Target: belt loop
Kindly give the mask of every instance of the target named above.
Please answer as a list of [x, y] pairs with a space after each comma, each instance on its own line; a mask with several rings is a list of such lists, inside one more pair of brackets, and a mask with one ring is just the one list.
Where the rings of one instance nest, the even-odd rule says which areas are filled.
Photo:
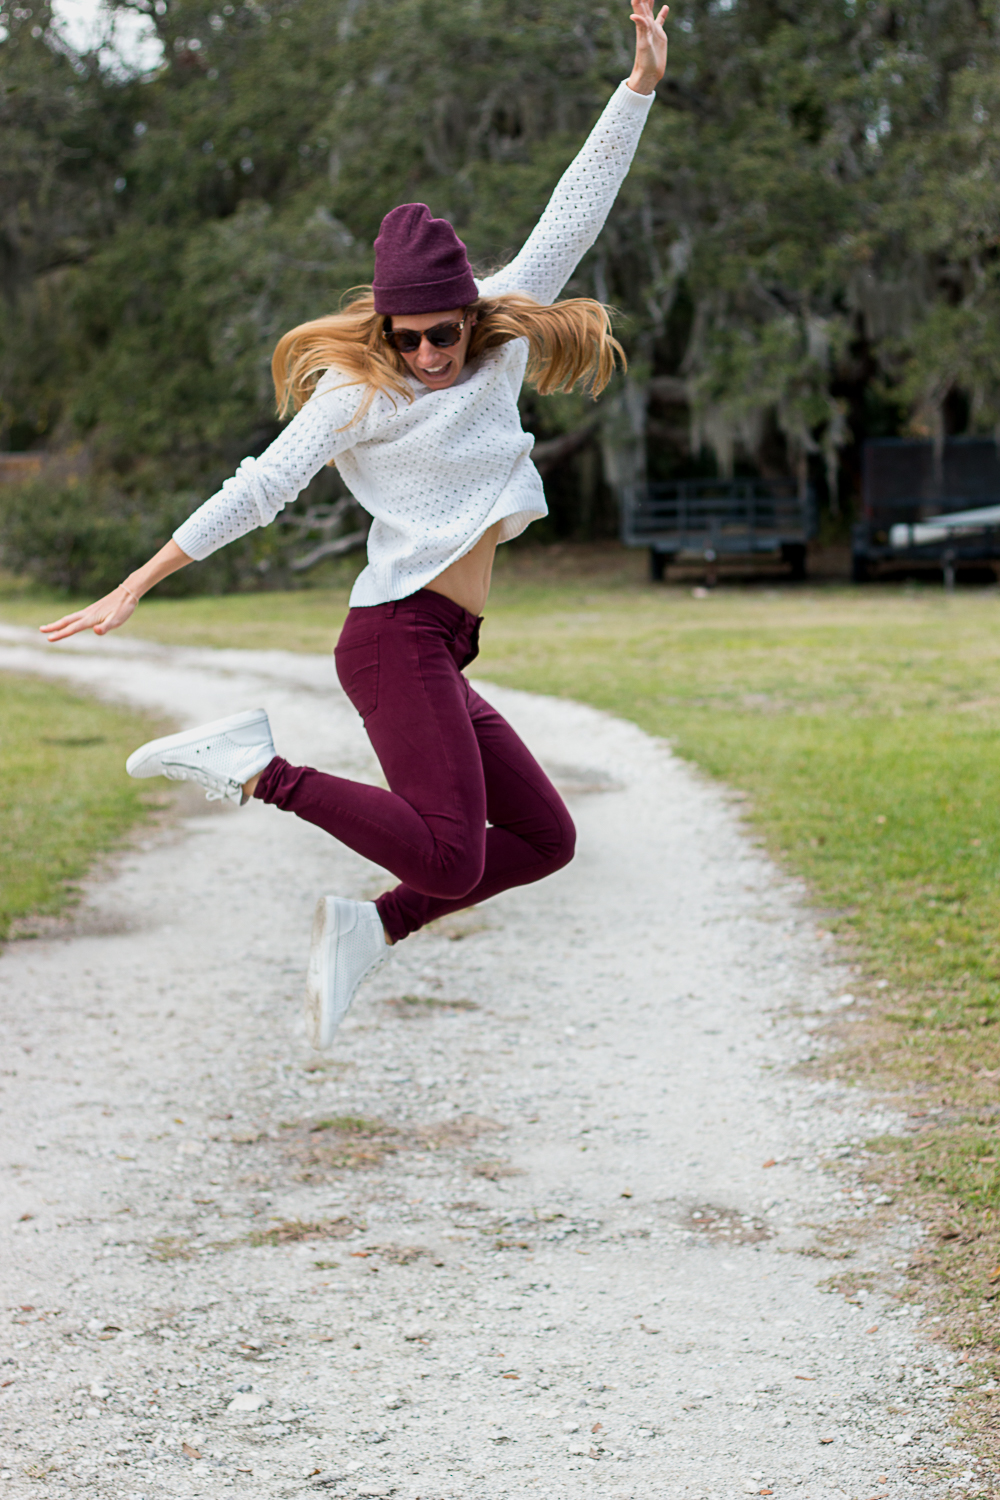
[[395, 600], [388, 603], [386, 610], [386, 618], [390, 619], [394, 618], [396, 604]]

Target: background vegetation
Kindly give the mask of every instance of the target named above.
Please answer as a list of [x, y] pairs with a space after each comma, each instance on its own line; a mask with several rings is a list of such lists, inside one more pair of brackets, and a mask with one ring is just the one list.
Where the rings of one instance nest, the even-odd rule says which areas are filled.
[[[131, 560], [277, 431], [267, 360], [280, 331], [333, 305], [341, 289], [371, 276], [371, 242], [383, 212], [401, 200], [424, 199], [454, 221], [478, 264], [498, 263], [516, 250], [629, 60], [632, 36], [625, 6], [588, 0], [568, 8], [551, 0], [455, 0], [444, 8], [418, 0], [131, 1], [157, 35], [163, 61], [147, 75], [132, 75], [105, 50], [78, 56], [60, 38], [46, 0], [27, 0], [0, 10], [0, 121], [6, 148], [0, 183], [0, 449], [59, 452], [63, 462], [2, 527], [9, 561], [58, 585], [88, 587], [117, 580], [123, 554]], [[859, 441], [879, 433], [991, 431], [1000, 418], [998, 318], [998, 7], [994, 0], [804, 0], [792, 10], [771, 0], [677, 0], [670, 19], [671, 60], [633, 170], [606, 230], [569, 289], [612, 299], [621, 309], [634, 372], [593, 410], [574, 400], [524, 398], [524, 418], [541, 440], [568, 439], [541, 452], [553, 514], [550, 535], [596, 535], [614, 528], [614, 503], [604, 476], [609, 453], [626, 446], [658, 476], [734, 467], [812, 478], [834, 515], [853, 503]], [[250, 538], [176, 588], [289, 582], [288, 560], [319, 533], [292, 524]], [[297, 518], [340, 492], [332, 470], [299, 505]], [[117, 531], [120, 547], [93, 546], [94, 515]]]
[[135, 745], [159, 730], [148, 716], [109, 706], [50, 683], [0, 673], [0, 944], [12, 933], [31, 931], [34, 924], [23, 920], [58, 913], [75, 894], [75, 883], [87, 872], [97, 854], [115, 846], [125, 833], [163, 799], [158, 788], [142, 789], [123, 775], [123, 762]]

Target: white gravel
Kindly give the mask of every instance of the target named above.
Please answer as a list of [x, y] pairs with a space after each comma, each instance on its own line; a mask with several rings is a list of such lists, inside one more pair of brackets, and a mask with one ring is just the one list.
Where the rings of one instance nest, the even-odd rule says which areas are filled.
[[[213, 811], [192, 798], [180, 823], [139, 843], [91, 882], [71, 927], [3, 952], [3, 1292], [10, 1325], [0, 1367], [5, 1495], [106, 1497], [323, 1494], [453, 1500], [785, 1496], [814, 1500], [975, 1492], [974, 1467], [947, 1418], [961, 1367], [893, 1290], [921, 1226], [885, 1216], [857, 1179], [865, 1137], [900, 1125], [859, 1093], [797, 1076], [793, 1062], [816, 1048], [851, 981], [801, 899], [742, 830], [733, 801], [635, 728], [584, 707], [480, 685], [524, 734], [568, 794], [580, 833], [578, 858], [565, 872], [407, 940], [360, 998], [326, 1064], [306, 1047], [299, 1010], [312, 907], [320, 891], [371, 896], [385, 883], [377, 870], [311, 827], [263, 806]], [[336, 686], [331, 658], [162, 648], [120, 639], [50, 649], [11, 626], [0, 629], [0, 667], [52, 675], [189, 722], [263, 703], [283, 754], [352, 775], [379, 777], [359, 722]], [[308, 1126], [343, 1115], [385, 1122], [382, 1160], [349, 1168], [321, 1158], [334, 1133]], [[287, 1220], [332, 1224], [328, 1237], [260, 1246], [247, 1237]], [[850, 1302], [820, 1283], [856, 1268], [879, 1271], [879, 1289]], [[846, 1263], [816, 1252], [855, 1248]]]

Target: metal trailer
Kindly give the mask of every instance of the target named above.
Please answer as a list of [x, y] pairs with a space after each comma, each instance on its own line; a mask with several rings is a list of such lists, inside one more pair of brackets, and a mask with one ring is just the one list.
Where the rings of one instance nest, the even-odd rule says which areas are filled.
[[700, 558], [712, 569], [716, 561], [728, 557], [776, 556], [789, 566], [792, 578], [804, 579], [807, 567], [807, 543], [816, 533], [815, 502], [811, 489], [802, 497], [794, 480], [729, 479], [698, 479], [627, 486], [622, 492], [621, 533], [625, 546], [649, 548], [651, 580], [661, 581], [669, 564], [684, 553]]
[[959, 565], [1000, 559], [1000, 518], [989, 509], [1000, 504], [1000, 454], [995, 440], [986, 438], [951, 438], [936, 452], [933, 442], [901, 439], [875, 439], [864, 444], [862, 471], [862, 517], [852, 528], [852, 578], [857, 582], [869, 581], [883, 565], [940, 566], [949, 586]]

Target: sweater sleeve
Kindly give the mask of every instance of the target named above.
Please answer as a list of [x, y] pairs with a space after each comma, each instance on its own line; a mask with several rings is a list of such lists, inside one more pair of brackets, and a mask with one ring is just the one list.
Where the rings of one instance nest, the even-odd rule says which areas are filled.
[[611, 98], [584, 145], [559, 182], [539, 222], [516, 258], [494, 275], [478, 284], [482, 297], [492, 297], [519, 290], [546, 304], [554, 300], [587, 250], [595, 243], [628, 170], [655, 94], [639, 95], [622, 82]]
[[349, 425], [361, 398], [360, 386], [340, 384], [338, 372], [330, 371], [321, 379], [313, 395], [259, 458], [245, 457], [234, 475], [175, 531], [173, 538], [186, 554], [199, 562], [230, 542], [272, 522], [285, 505], [291, 502], [325, 465], [359, 441], [359, 425]]

